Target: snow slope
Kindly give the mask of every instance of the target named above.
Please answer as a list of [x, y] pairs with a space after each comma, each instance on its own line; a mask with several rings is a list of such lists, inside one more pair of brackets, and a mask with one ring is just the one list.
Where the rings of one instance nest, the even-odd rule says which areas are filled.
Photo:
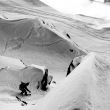
[[[50, 7], [42, 6], [37, 7], [33, 5], [34, 1], [31, 3], [26, 2], [22, 0], [17, 1], [13, 0], [0, 0], [0, 17], [1, 15], [0, 24], [0, 53], [2, 56], [0, 60], [1, 62], [0, 66], [3, 67], [7, 66], [9, 67], [0, 70], [0, 94], [6, 93], [10, 94], [19, 92], [18, 87], [21, 81], [31, 82], [29, 87], [33, 92], [37, 90], [36, 89], [37, 81], [43, 76], [43, 71], [39, 70], [36, 65], [42, 65], [46, 66], [49, 70], [49, 74], [53, 75], [54, 78], [58, 85], [56, 85], [54, 89], [47, 94], [44, 98], [37, 102], [37, 98], [34, 97], [35, 101], [34, 106], [30, 105], [29, 104], [30, 108], [24, 108], [20, 106], [18, 109], [24, 109], [29, 110], [33, 109], [44, 110], [84, 110], [88, 109], [93, 110], [109, 110], [110, 106], [109, 105], [110, 101], [109, 94], [110, 93], [109, 86], [109, 68], [110, 64], [108, 62], [105, 57], [99, 55], [98, 53], [105, 54], [109, 56], [110, 52], [110, 35], [109, 37], [110, 32], [109, 25], [107, 29], [102, 29], [96, 30], [95, 28], [89, 27], [87, 23], [76, 19], [71, 18], [58, 12], [54, 10], [54, 12]], [[69, 64], [73, 58], [83, 55], [93, 51], [96, 52], [91, 54], [84, 58], [81, 64], [66, 78], [65, 77], [66, 72]], [[2, 101], [1, 100], [0, 105], [1, 106], [3, 102], [3, 109], [9, 110], [5, 107], [12, 105], [13, 110], [15, 105], [16, 107], [16, 104], [12, 102], [7, 103]], [[9, 59], [7, 62], [3, 56], [8, 56], [23, 60], [22, 63], [18, 60]], [[22, 67], [23, 61], [27, 65], [31, 65], [27, 67]], [[57, 82], [63, 80], [60, 84]], [[89, 23], [94, 20], [87, 18], [91, 21]], [[97, 18], [97, 22], [101, 22], [98, 20]], [[83, 3], [83, 1], [80, 2]], [[100, 21], [103, 22], [103, 20]]]
[[91, 2], [90, 0], [76, 0], [78, 1], [72, 0], [67, 0], [63, 1], [63, 0], [58, 1], [60, 0], [55, 0], [55, 2], [48, 0], [41, 0], [41, 1], [57, 10], [63, 13], [74, 15], [77, 14], [81, 14], [92, 17], [102, 18], [106, 19], [110, 19], [110, 15], [108, 13], [110, 10], [110, 6], [106, 4], [102, 3], [102, 2], [101, 0], [97, 1], [93, 2], [95, 1]]
[[[25, 63], [26, 64], [31, 65], [29, 64], [44, 65], [49, 69], [49, 73], [51, 74], [55, 74], [55, 72], [63, 73], [63, 77], [66, 73], [68, 65], [74, 57], [79, 56], [86, 53], [81, 50], [80, 50], [72, 44], [66, 40], [60, 37], [60, 35], [59, 35], [54, 32], [45, 27], [47, 26], [43, 25], [42, 20], [36, 19], [38, 18], [34, 19], [26, 18], [27, 19], [13, 20], [8, 20], [0, 19], [0, 35], [1, 33], [0, 42], [0, 52], [2, 56], [8, 56], [20, 59], [22, 59]], [[72, 52], [71, 53], [69, 49], [73, 49], [74, 51]], [[44, 22], [46, 23], [45, 20]]]
[[72, 110], [109, 110], [110, 106], [110, 73], [109, 75], [110, 69], [110, 63], [101, 56], [94, 53], [90, 53], [89, 55], [85, 57], [80, 65], [74, 70], [73, 70], [71, 74], [66, 78], [49, 93], [47, 95], [44, 99], [43, 102], [39, 103], [42, 105], [36, 106], [33, 110]]
[[21, 60], [13, 58], [2, 56], [0, 56], [0, 68], [10, 67], [16, 69], [21, 69], [25, 67], [25, 65], [24, 65], [22, 61], [21, 63]]

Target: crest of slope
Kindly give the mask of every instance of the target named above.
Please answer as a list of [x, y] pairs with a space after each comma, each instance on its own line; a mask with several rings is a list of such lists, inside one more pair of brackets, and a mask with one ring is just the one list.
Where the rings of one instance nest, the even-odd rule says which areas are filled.
[[[43, 105], [37, 107], [41, 110], [84, 110], [88, 109], [93, 110], [109, 110], [110, 106], [109, 101], [110, 103], [110, 77], [109, 73], [110, 69], [110, 65], [103, 57], [98, 55], [94, 53], [91, 53], [85, 57], [80, 65], [74, 70], [73, 70], [71, 74], [66, 78], [49, 93], [47, 95], [45, 98], [43, 103], [40, 103]], [[39, 108], [40, 107], [42, 108]]]

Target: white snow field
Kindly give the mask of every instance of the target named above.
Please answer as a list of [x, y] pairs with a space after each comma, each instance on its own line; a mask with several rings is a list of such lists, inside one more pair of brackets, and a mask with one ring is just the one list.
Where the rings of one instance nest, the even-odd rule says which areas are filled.
[[36, 105], [35, 109], [31, 109], [33, 110], [109, 110], [110, 108], [110, 68], [110, 64], [108, 61], [108, 60], [101, 56], [94, 53], [91, 53], [85, 57], [80, 65], [74, 70], [73, 70], [71, 74], [66, 78], [49, 93], [48, 93], [44, 99], [40, 104], [38, 108], [37, 107]]
[[77, 14], [82, 14], [87, 16], [99, 18], [110, 19], [110, 15], [107, 13], [110, 11], [110, 7], [109, 5], [105, 5], [104, 2], [104, 0], [103, 1], [101, 0], [97, 0], [99, 1], [95, 0], [91, 1], [93, 0], [67, 0], [63, 1], [65, 0], [62, 0], [58, 1], [60, 0], [55, 0], [54, 2], [51, 0], [41, 0], [41, 1], [57, 10], [65, 14], [65, 13], [68, 14], [74, 15]]
[[[38, 0], [0, 0], [0, 65], [0, 110], [110, 110], [110, 77], [109, 73], [110, 71], [110, 57], [110, 20], [109, 22], [110, 15], [108, 14], [110, 9], [109, 5], [97, 2], [91, 2], [88, 0], [53, 0], [57, 2], [56, 3], [50, 0], [51, 3], [60, 7], [59, 11], [63, 7], [66, 14], [66, 10], [70, 12], [73, 10], [72, 15], [63, 14], [50, 7], [46, 5], [42, 2]], [[45, 68], [49, 69], [49, 75], [53, 76], [53, 83], [49, 86], [49, 90], [45, 92], [36, 89], [38, 81], [42, 79]], [[30, 82], [28, 87], [31, 92], [31, 96], [25, 97], [20, 97], [22, 101], [18, 101], [15, 97], [19, 92], [19, 85], [21, 81], [26, 82]], [[72, 60], [75, 61], [74, 64], [81, 61], [81, 64], [76, 67], [71, 73], [71, 74], [66, 77], [67, 71], [69, 65]], [[23, 107], [23, 101], [28, 102]], [[77, 11], [78, 15], [73, 16]], [[64, 4], [62, 2], [66, 3], [66, 9]], [[79, 13], [81, 9], [83, 13]]]

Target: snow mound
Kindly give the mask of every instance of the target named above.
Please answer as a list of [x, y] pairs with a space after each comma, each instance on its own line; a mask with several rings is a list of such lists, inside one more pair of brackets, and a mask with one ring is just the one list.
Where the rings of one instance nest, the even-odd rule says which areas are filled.
[[45, 68], [42, 66], [35, 65], [33, 64], [29, 66], [24, 65], [19, 59], [16, 59], [8, 57], [0, 56], [0, 68], [1, 66], [0, 73], [0, 93], [8, 93], [10, 94], [14, 92], [20, 92], [19, 90], [19, 86], [22, 80], [22, 82], [30, 82], [29, 87], [29, 88], [32, 92], [36, 91], [36, 86], [37, 88], [38, 81], [42, 80], [43, 76], [43, 75]]
[[48, 93], [44, 99], [35, 109], [42, 110], [109, 110], [110, 106], [110, 73], [109, 75], [110, 69], [110, 63], [104, 58], [94, 53], [91, 53], [85, 57], [79, 66], [77, 66], [75, 70], [73, 70], [71, 74], [66, 78], [58, 85], [51, 91]]
[[46, 67], [47, 66], [43, 66], [32, 64], [30, 66], [41, 69], [43, 72], [44, 74]]

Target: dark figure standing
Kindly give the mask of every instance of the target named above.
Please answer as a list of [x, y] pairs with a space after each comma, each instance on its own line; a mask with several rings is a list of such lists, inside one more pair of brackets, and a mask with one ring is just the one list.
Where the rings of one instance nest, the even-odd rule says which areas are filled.
[[67, 70], [67, 72], [66, 76], [68, 76], [75, 67], [73, 63], [73, 60], [72, 60]]
[[21, 82], [20, 86], [19, 84], [19, 88], [21, 91], [20, 95], [21, 94], [23, 96], [27, 96], [28, 95], [27, 92], [31, 93], [31, 91], [26, 87], [29, 85], [29, 81], [28, 83]]
[[46, 68], [45, 73], [41, 81], [41, 90], [47, 91], [45, 90], [47, 90], [48, 78], [48, 68], [47, 70]]

